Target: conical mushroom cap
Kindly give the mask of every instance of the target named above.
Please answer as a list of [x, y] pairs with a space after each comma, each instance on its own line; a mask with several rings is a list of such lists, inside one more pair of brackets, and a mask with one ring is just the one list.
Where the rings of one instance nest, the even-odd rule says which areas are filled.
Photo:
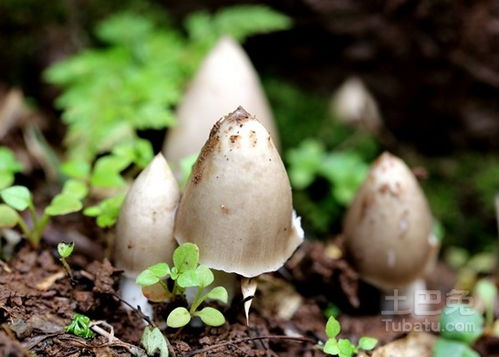
[[229, 37], [223, 37], [207, 56], [190, 85], [177, 111], [177, 125], [169, 130], [163, 151], [177, 177], [180, 161], [189, 156], [199, 153], [217, 119], [239, 106], [243, 106], [257, 117], [271, 134], [274, 142], [278, 143], [278, 138], [270, 108], [261, 86], [258, 76], [248, 57], [240, 45]]
[[347, 213], [344, 224], [344, 232], [347, 250], [362, 278], [376, 286], [383, 289], [397, 288], [409, 284], [424, 274], [427, 263], [434, 254], [436, 241], [432, 236], [432, 216], [426, 199], [415, 177], [402, 160], [388, 153], [384, 153], [377, 160], [371, 168], [367, 178], [359, 190]]
[[167, 163], [162, 154], [158, 154], [148, 166], [138, 176], [127, 193], [117, 222], [117, 233], [114, 245], [114, 260], [117, 267], [124, 270], [126, 276], [133, 278], [148, 267], [159, 262], [166, 262], [170, 263], [173, 252], [177, 245], [173, 235], [174, 218], [180, 195], [177, 183]]
[[180, 203], [175, 224], [175, 237], [179, 243], [192, 242], [198, 245], [200, 252], [200, 262], [214, 269], [237, 273], [246, 277], [253, 277], [262, 273], [276, 270], [283, 265], [303, 239], [303, 233], [293, 218], [291, 188], [284, 166], [268, 132], [255, 118], [240, 107], [238, 109], [216, 123], [196, 163]]

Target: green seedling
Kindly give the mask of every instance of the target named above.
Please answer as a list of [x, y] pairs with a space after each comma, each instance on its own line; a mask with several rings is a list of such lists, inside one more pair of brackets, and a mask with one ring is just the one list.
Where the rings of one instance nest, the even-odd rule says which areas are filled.
[[125, 197], [125, 193], [122, 193], [110, 198], [103, 200], [99, 204], [86, 208], [83, 213], [88, 216], [96, 217], [96, 221], [98, 226], [102, 228], [112, 227], [116, 222], [118, 218], [121, 206], [123, 202]]
[[[0, 228], [10, 228], [19, 226], [25, 236], [35, 248], [38, 246], [42, 235], [47, 225], [52, 217], [76, 212], [82, 209], [82, 201], [87, 193], [87, 187], [81, 182], [74, 180], [68, 180], [63, 187], [62, 192], [55, 196], [39, 216], [34, 206], [31, 193], [27, 187], [17, 185], [8, 187], [0, 190], [0, 197], [5, 204], [0, 204]], [[31, 217], [31, 225], [28, 225], [20, 213], [24, 211], [28, 211]]]
[[148, 356], [154, 356], [158, 354], [161, 357], [169, 357], [168, 341], [157, 327], [147, 326], [144, 330], [141, 340], [141, 343], [145, 350]]
[[362, 350], [368, 351], [374, 349], [378, 342], [377, 339], [370, 337], [361, 337], [357, 345], [355, 345], [347, 339], [336, 339], [337, 335], [341, 332], [341, 326], [339, 322], [335, 317], [331, 316], [327, 322], [325, 330], [328, 339], [322, 348], [323, 352], [330, 355], [337, 355], [341, 357], [350, 357]]
[[484, 320], [481, 314], [470, 306], [463, 304], [450, 304], [445, 307], [442, 312], [440, 318], [440, 330], [441, 336], [434, 347], [433, 357], [445, 357], [449, 356], [458, 357], [474, 357], [479, 355], [469, 347], [473, 343], [483, 334], [483, 328]]
[[475, 295], [484, 303], [485, 307], [486, 326], [490, 329], [492, 329], [494, 324], [494, 307], [496, 298], [498, 293], [497, 288], [495, 284], [489, 280], [485, 279], [480, 279], [476, 284], [474, 290]]
[[73, 242], [69, 243], [70, 244], [62, 242], [57, 245], [57, 250], [60, 257], [59, 259], [63, 265], [70, 278], [72, 278], [72, 272], [70, 267], [66, 260], [72, 253], [74, 249], [74, 244]]
[[90, 338], [94, 336], [94, 332], [90, 328], [90, 318], [82, 314], [75, 313], [70, 323], [65, 327], [65, 331], [67, 332], [83, 338]]
[[22, 170], [22, 166], [16, 159], [12, 151], [5, 147], [0, 146], [0, 190], [4, 188], [8, 187], [13, 184], [15, 174]]
[[[188, 309], [184, 307], [177, 307], [171, 312], [167, 318], [167, 326], [174, 328], [178, 328], [187, 325], [193, 317], [198, 317], [206, 324], [212, 326], [220, 326], [226, 321], [222, 313], [216, 309], [211, 307], [205, 307], [199, 311], [200, 305], [207, 299], [217, 300], [223, 303], [227, 303], [228, 295], [225, 288], [218, 286], [206, 292], [205, 289], [213, 283], [214, 279], [213, 274], [209, 268], [203, 265], [198, 264], [199, 260], [199, 249], [195, 244], [189, 243], [184, 243], [175, 250], [173, 256], [173, 267], [171, 268], [165, 263], [159, 263], [150, 267], [142, 272], [136, 279], [137, 284], [143, 287], [143, 292], [147, 287], [156, 286], [160, 286], [164, 293], [164, 298], [171, 298], [175, 296], [182, 296], [187, 288], [192, 287], [197, 287], [197, 292], [193, 301]], [[166, 281], [167, 277], [173, 281], [173, 288], [170, 290]]]

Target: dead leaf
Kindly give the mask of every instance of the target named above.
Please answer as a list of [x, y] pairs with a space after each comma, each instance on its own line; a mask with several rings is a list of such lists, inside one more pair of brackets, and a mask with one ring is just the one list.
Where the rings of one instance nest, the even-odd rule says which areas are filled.
[[63, 271], [59, 271], [55, 273], [50, 275], [35, 285], [38, 290], [44, 291], [48, 290], [56, 281], [66, 276], [66, 273]]

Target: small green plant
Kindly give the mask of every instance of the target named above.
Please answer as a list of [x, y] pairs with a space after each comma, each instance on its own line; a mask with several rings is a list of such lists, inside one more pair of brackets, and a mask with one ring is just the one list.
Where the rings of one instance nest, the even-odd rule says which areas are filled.
[[15, 174], [22, 170], [22, 166], [16, 159], [14, 155], [11, 150], [5, 147], [0, 146], [0, 189], [6, 188], [13, 184]]
[[74, 249], [74, 244], [73, 242], [69, 243], [70, 244], [62, 242], [57, 245], [57, 250], [60, 257], [59, 259], [63, 265], [70, 278], [72, 278], [72, 272], [70, 267], [66, 260], [72, 253]]
[[161, 129], [174, 124], [173, 109], [178, 103], [188, 80], [194, 72], [203, 56], [222, 34], [229, 34], [241, 41], [254, 34], [286, 29], [291, 26], [291, 21], [287, 16], [280, 14], [265, 6], [250, 6], [246, 5], [219, 10], [214, 14], [199, 12], [188, 16], [185, 25], [187, 36], [173, 27], [168, 20], [157, 15], [164, 11], [144, 11], [140, 13], [126, 12], [114, 15], [98, 25], [95, 32], [97, 39], [107, 45], [97, 49], [84, 51], [49, 68], [45, 74], [46, 80], [63, 88], [63, 93], [55, 103], [63, 111], [62, 118], [68, 126], [65, 142], [69, 149], [69, 157], [90, 163], [98, 154], [111, 151], [121, 141], [134, 141], [138, 139], [137, 131], [147, 129]]
[[440, 318], [440, 330], [441, 336], [436, 343], [433, 354], [434, 357], [446, 357], [450, 356], [457, 357], [479, 357], [479, 354], [472, 350], [469, 346], [483, 334], [483, 328], [484, 320], [481, 314], [470, 306], [463, 304], [450, 304], [445, 307], [442, 312]]
[[378, 342], [377, 339], [370, 337], [361, 337], [359, 340], [358, 345], [355, 345], [347, 339], [337, 339], [336, 336], [341, 332], [341, 326], [338, 320], [332, 315], [327, 322], [325, 330], [328, 339], [322, 348], [325, 353], [331, 355], [337, 355], [341, 357], [350, 357], [362, 350], [368, 351], [374, 349]]
[[67, 332], [83, 338], [90, 338], [94, 336], [94, 332], [90, 328], [90, 318], [82, 314], [75, 313], [70, 323], [65, 327], [65, 331]]
[[494, 311], [495, 301], [498, 293], [496, 285], [491, 281], [487, 279], [480, 279], [476, 284], [474, 290], [475, 295], [482, 301], [485, 306], [485, 310], [486, 324], [487, 328], [493, 329], [494, 321]]
[[[218, 286], [206, 292], [205, 289], [213, 283], [214, 279], [213, 274], [209, 268], [203, 265], [198, 264], [199, 260], [199, 249], [195, 244], [189, 243], [184, 243], [175, 250], [173, 256], [173, 267], [170, 268], [167, 263], [159, 263], [150, 267], [139, 274], [136, 280], [137, 284], [143, 287], [147, 287], [159, 284], [163, 290], [165, 298], [171, 298], [175, 296], [183, 295], [186, 289], [190, 287], [197, 287], [197, 292], [189, 308], [182, 307], [178, 307], [171, 311], [167, 319], [167, 326], [174, 328], [184, 327], [194, 317], [198, 317], [206, 324], [212, 326], [220, 326], [226, 321], [222, 313], [216, 309], [211, 307], [205, 307], [199, 311], [200, 305], [207, 299], [217, 300], [223, 303], [227, 303], [228, 295], [224, 287]], [[173, 282], [173, 288], [170, 290], [166, 281], [169, 277]]]
[[160, 357], [169, 357], [168, 343], [166, 339], [161, 332], [158, 327], [146, 326], [141, 339], [141, 343], [145, 350], [148, 356], [154, 356], [159, 353]]
[[[27, 187], [16, 185], [5, 188], [0, 191], [0, 197], [5, 204], [0, 204], [0, 228], [10, 228], [19, 226], [26, 238], [30, 241], [33, 246], [38, 247], [42, 235], [47, 225], [52, 217], [80, 211], [83, 207], [82, 200], [87, 194], [87, 187], [83, 184], [75, 180], [68, 180], [64, 185], [62, 191], [52, 199], [41, 215], [38, 214], [33, 202], [31, 193]], [[24, 211], [28, 211], [31, 219], [31, 226], [27, 223], [20, 213]]]

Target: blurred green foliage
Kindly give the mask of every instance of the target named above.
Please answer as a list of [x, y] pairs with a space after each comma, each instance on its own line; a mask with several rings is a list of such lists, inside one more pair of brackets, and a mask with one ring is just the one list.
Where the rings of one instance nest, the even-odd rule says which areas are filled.
[[[46, 71], [46, 80], [63, 88], [63, 92], [56, 102], [56, 106], [63, 110], [62, 118], [68, 126], [65, 141], [71, 158], [91, 162], [98, 154], [110, 151], [121, 141], [137, 139], [137, 130], [152, 129], [161, 129], [175, 124], [173, 109], [180, 99], [187, 82], [206, 52], [222, 34], [231, 35], [241, 41], [250, 35], [289, 28], [291, 22], [287, 17], [263, 6], [240, 6], [221, 10], [213, 15], [203, 12], [193, 14], [186, 19], [187, 36], [174, 27], [164, 18], [160, 18], [151, 11], [142, 14], [127, 12], [114, 15], [97, 26], [95, 37], [107, 46], [97, 49], [87, 50], [54, 65]], [[252, 21], [247, 21], [250, 13]]]
[[370, 163], [379, 153], [379, 145], [373, 136], [362, 130], [345, 125], [336, 118], [331, 118], [328, 109], [328, 98], [301, 89], [289, 83], [273, 78], [268, 78], [263, 82], [275, 115], [282, 140], [283, 151], [294, 193], [294, 204], [310, 234], [318, 236], [339, 230], [339, 222], [345, 208], [353, 198], [357, 189], [364, 179]]

